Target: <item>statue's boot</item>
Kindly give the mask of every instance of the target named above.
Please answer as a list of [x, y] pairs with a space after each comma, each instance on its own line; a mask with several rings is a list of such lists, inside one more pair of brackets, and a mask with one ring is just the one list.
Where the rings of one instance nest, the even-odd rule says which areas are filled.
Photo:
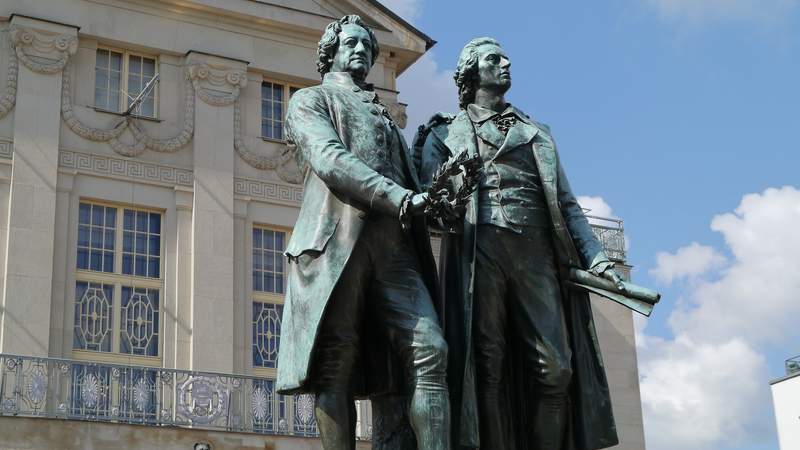
[[347, 393], [337, 392], [320, 392], [316, 396], [315, 414], [322, 444], [323, 450], [355, 450], [355, 436], [356, 412], [353, 397]]
[[566, 394], [547, 394], [541, 396], [536, 407], [535, 416], [534, 434], [532, 450], [563, 450], [564, 441], [568, 418], [569, 406]]
[[418, 380], [413, 392], [409, 410], [410, 421], [417, 439], [417, 450], [451, 450], [450, 413], [449, 398], [446, 381], [442, 378], [437, 377], [436, 381], [426, 381]]

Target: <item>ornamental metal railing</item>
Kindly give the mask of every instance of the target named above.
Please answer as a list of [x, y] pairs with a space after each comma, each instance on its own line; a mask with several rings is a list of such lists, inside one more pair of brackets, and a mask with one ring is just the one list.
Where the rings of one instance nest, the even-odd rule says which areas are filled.
[[796, 373], [800, 373], [800, 355], [790, 358], [785, 361], [785, 369], [787, 375], [791, 375]]
[[619, 262], [625, 262], [626, 258], [626, 248], [623, 221], [619, 219], [609, 218], [590, 215], [585, 215], [589, 221], [595, 235], [602, 245], [608, 257], [612, 260]]
[[[85, 361], [0, 354], [0, 415], [55, 418], [159, 426], [165, 426], [306, 437], [318, 437], [314, 409], [314, 398], [310, 395], [283, 396], [276, 393], [273, 380], [249, 376], [102, 363]], [[359, 439], [370, 439], [371, 427], [359, 426]]]

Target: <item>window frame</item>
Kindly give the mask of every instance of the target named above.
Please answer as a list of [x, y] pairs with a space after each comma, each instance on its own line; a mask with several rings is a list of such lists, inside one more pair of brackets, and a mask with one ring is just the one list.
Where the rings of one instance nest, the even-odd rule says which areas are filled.
[[[94, 74], [92, 107], [99, 111], [119, 114], [125, 111], [129, 105], [129, 100], [126, 94], [128, 91], [130, 56], [152, 59], [154, 60], [154, 75], [159, 73], [160, 61], [158, 55], [150, 54], [107, 45], [98, 45], [95, 51], [95, 60], [93, 74]], [[102, 106], [95, 105], [94, 92], [97, 88], [96, 68], [97, 68], [97, 50], [104, 50], [117, 53], [122, 54], [122, 60], [119, 99], [120, 111], [114, 111]], [[160, 109], [159, 104], [160, 97], [159, 92], [160, 83], [156, 83], [153, 89], [153, 97], [154, 101], [153, 116], [132, 113], [132, 116], [139, 118], [155, 120], [159, 120]]]
[[284, 255], [284, 294], [254, 290], [252, 275], [254, 268], [254, 263], [252, 257], [254, 246], [252, 235], [255, 228], [285, 233], [284, 249], [281, 253], [285, 250], [291, 237], [292, 229], [287, 227], [263, 223], [253, 222], [249, 228], [249, 245], [248, 290], [250, 293], [250, 298], [248, 314], [249, 319], [248, 322], [249, 326], [248, 353], [249, 366], [253, 374], [265, 378], [275, 379], [277, 375], [277, 368], [271, 368], [256, 366], [252, 354], [253, 327], [252, 312], [255, 303], [268, 303], [282, 306], [285, 305], [285, 294], [287, 286], [288, 274], [287, 275], [288, 263], [287, 259]]
[[[165, 331], [164, 308], [166, 291], [165, 278], [166, 241], [164, 230], [166, 211], [162, 209], [108, 201], [87, 197], [80, 197], [77, 205], [86, 204], [116, 208], [114, 247], [113, 273], [77, 268], [77, 255], [78, 243], [77, 238], [71, 250], [72, 262], [74, 269], [74, 281], [71, 287], [71, 297], [70, 309], [73, 315], [70, 326], [71, 352], [72, 358], [77, 360], [121, 364], [128, 364], [151, 367], [161, 367], [163, 359], [165, 344], [164, 335]], [[111, 303], [111, 350], [107, 352], [77, 348], [74, 346], [75, 332], [75, 307], [78, 300], [76, 296], [76, 287], [79, 282], [106, 284], [113, 286], [113, 297]], [[159, 322], [156, 331], [159, 341], [156, 347], [157, 356], [149, 356], [121, 352], [122, 344], [122, 287], [139, 288], [158, 290], [158, 304]], [[124, 231], [124, 210], [140, 211], [159, 214], [161, 218], [160, 246], [159, 253], [159, 277], [146, 277], [122, 273], [122, 263]], [[74, 225], [77, 233], [80, 224], [80, 219], [76, 218]]]
[[[301, 85], [284, 80], [266, 77], [263, 77], [259, 86], [260, 90], [259, 107], [259, 114], [260, 136], [264, 141], [280, 143], [286, 143], [286, 115], [291, 94], [293, 89], [297, 90], [305, 88], [306, 86]], [[266, 83], [278, 84], [283, 86], [282, 91], [283, 97], [281, 114], [282, 132], [283, 138], [280, 139], [264, 136], [263, 131], [263, 125], [264, 117], [262, 108], [264, 100], [263, 93], [263, 84]]]

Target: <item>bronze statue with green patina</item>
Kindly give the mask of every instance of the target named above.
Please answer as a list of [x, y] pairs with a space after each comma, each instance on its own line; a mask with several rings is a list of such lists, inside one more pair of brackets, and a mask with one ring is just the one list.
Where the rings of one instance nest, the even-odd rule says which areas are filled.
[[[585, 450], [609, 447], [618, 443], [607, 382], [596, 337], [587, 291], [575, 289], [569, 282], [570, 268], [584, 269], [624, 290], [623, 283], [595, 236], [566, 179], [550, 129], [506, 101], [505, 94], [511, 86], [510, 58], [494, 38], [477, 38], [468, 43], [461, 52], [455, 75], [461, 110], [456, 116], [437, 114], [420, 132], [415, 140], [421, 182], [426, 187], [443, 162], [464, 149], [471, 155], [481, 156], [485, 174], [460, 220], [440, 223], [444, 230], [440, 267], [445, 308], [445, 331], [450, 349], [449, 370], [455, 446], [496, 450]], [[459, 176], [452, 180], [458, 190]]]
[[282, 324], [277, 386], [282, 394], [313, 393], [316, 401], [315, 414], [323, 446], [327, 450], [355, 449], [355, 398], [387, 394], [407, 399], [401, 402], [413, 432], [416, 447], [421, 450], [448, 450], [450, 446], [450, 410], [446, 379], [447, 346], [440, 323], [436, 293], [436, 272], [423, 211], [432, 204], [428, 193], [421, 193], [421, 187], [403, 138], [372, 86], [364, 81], [379, 52], [377, 39], [358, 16], [347, 16], [328, 25], [318, 45], [318, 68], [323, 77], [321, 85], [299, 90], [289, 101], [286, 126], [288, 140], [307, 164], [302, 207], [286, 252], [288, 259], [288, 286]]

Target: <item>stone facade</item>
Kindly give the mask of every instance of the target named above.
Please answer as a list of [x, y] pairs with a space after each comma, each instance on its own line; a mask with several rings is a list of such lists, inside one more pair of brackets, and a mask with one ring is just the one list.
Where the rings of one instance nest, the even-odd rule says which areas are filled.
[[[280, 308], [281, 296], [279, 261], [262, 262], [291, 231], [302, 197], [301, 172], [282, 141], [273, 136], [285, 113], [285, 101], [292, 89], [317, 84], [316, 43], [325, 24], [347, 13], [359, 13], [374, 29], [383, 49], [369, 77], [401, 124], [405, 107], [397, 101], [396, 78], [434, 43], [373, 0], [316, 1], [192, 0], [65, 0], [57, 2], [6, 0], [0, 6], [0, 97], [0, 353], [182, 371], [234, 373], [261, 379], [274, 377], [274, 367], [254, 365], [256, 308], [260, 303]], [[632, 320], [629, 310], [596, 299], [598, 326], [624, 449], [644, 449]], [[25, 431], [42, 424], [89, 440], [94, 433], [82, 422], [2, 418], [3, 435], [25, 442]], [[137, 82], [143, 87], [148, 60], [159, 76], [149, 111], [141, 108], [123, 116]], [[276, 438], [274, 448], [317, 448], [315, 439]], [[156, 229], [128, 229], [129, 212], [134, 219], [155, 220]], [[104, 433], [132, 436], [125, 426], [92, 424]], [[154, 428], [144, 448], [174, 437]], [[369, 435], [369, 405], [362, 403], [361, 435]], [[98, 225], [83, 211], [103, 211], [106, 225]], [[276, 234], [269, 249], [255, 229]], [[146, 251], [127, 241], [128, 234], [150, 246]], [[134, 299], [152, 309], [149, 316], [134, 308]], [[279, 331], [264, 328], [266, 346]], [[257, 265], [265, 285], [252, 281]], [[296, 399], [288, 399], [285, 407], [296, 412]], [[95, 230], [107, 233], [95, 246]], [[139, 274], [140, 255], [147, 275]], [[264, 439], [245, 435], [243, 442]], [[210, 434], [209, 441], [229, 439]], [[269, 347], [258, 358], [269, 359]], [[87, 260], [80, 262], [84, 246]]]

